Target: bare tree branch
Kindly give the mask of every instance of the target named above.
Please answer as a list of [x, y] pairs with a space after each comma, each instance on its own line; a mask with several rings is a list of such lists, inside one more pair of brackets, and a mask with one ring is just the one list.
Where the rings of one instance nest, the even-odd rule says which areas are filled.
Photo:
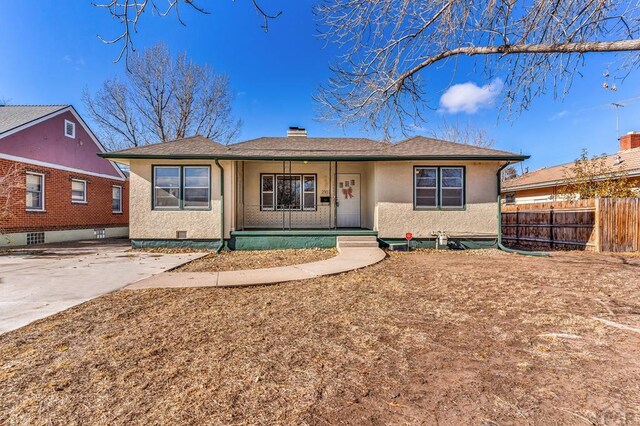
[[441, 0], [420, 1], [400, 0], [325, 0], [314, 9], [319, 18], [322, 37], [337, 46], [342, 53], [331, 67], [332, 76], [315, 97], [322, 106], [321, 118], [335, 121], [342, 125], [357, 123], [389, 134], [399, 130], [404, 133], [423, 119], [424, 112], [437, 93], [429, 84], [429, 70], [438, 70], [440, 65], [451, 64], [455, 73], [459, 60], [468, 57], [483, 58], [474, 64], [489, 78], [500, 76], [505, 83], [502, 106], [510, 114], [516, 114], [529, 107], [534, 98], [543, 94], [552, 86], [555, 96], [562, 96], [570, 89], [574, 77], [584, 65], [585, 53], [629, 52], [627, 62], [620, 67], [633, 68], [638, 66], [640, 46], [640, 1], [619, 2], [608, 0]]
[[[210, 14], [203, 7], [198, 5], [198, 0], [165, 0], [161, 2], [158, 0], [111, 0], [104, 2], [93, 2], [92, 5], [105, 10], [121, 25], [122, 31], [119, 35], [113, 38], [104, 38], [98, 34], [98, 38], [105, 44], [121, 44], [120, 50], [114, 62], [119, 62], [124, 56], [127, 66], [129, 66], [129, 57], [135, 50], [133, 37], [137, 30], [140, 19], [149, 8], [156, 14], [161, 17], [165, 17], [173, 12], [176, 18], [182, 25], [186, 25], [181, 16], [181, 4], [185, 4], [191, 9], [203, 14]], [[262, 28], [267, 32], [269, 28], [269, 21], [275, 19], [283, 13], [279, 12], [273, 14], [266, 12], [264, 8], [260, 6], [258, 0], [250, 0], [257, 13], [263, 20]], [[159, 3], [165, 4], [160, 8]]]
[[452, 122], [444, 119], [436, 128], [432, 130], [432, 136], [438, 139], [460, 143], [486, 148], [490, 148], [495, 144], [495, 140], [490, 136], [485, 128], [474, 125], [468, 122], [463, 124], [459, 122]]
[[0, 234], [4, 233], [6, 229], [5, 227], [8, 222], [13, 216], [16, 209], [20, 202], [20, 196], [24, 196], [24, 192], [20, 190], [25, 188], [25, 176], [24, 172], [19, 164], [14, 164], [0, 169]]
[[237, 136], [241, 125], [240, 120], [233, 119], [231, 106], [234, 98], [227, 75], [215, 73], [212, 67], [195, 64], [183, 53], [173, 58], [165, 45], [161, 44], [132, 55], [126, 81], [122, 82], [117, 79], [105, 81], [101, 89], [93, 96], [85, 90], [83, 100], [92, 119], [97, 123], [101, 138], [109, 149], [117, 149], [182, 138], [198, 134], [223, 143], [228, 143]]

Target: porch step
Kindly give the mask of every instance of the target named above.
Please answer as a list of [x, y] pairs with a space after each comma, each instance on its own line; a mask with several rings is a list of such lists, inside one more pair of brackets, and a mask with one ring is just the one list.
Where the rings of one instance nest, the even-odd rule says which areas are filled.
[[379, 247], [379, 245], [376, 236], [368, 236], [365, 235], [361, 236], [337, 236], [337, 248], [375, 248]]

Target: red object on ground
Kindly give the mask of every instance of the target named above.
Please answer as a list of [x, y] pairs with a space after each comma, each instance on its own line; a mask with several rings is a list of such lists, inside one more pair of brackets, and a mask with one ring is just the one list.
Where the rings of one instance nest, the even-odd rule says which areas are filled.
[[406, 240], [411, 241], [413, 237], [412, 233], [409, 232], [405, 234], [405, 236]]

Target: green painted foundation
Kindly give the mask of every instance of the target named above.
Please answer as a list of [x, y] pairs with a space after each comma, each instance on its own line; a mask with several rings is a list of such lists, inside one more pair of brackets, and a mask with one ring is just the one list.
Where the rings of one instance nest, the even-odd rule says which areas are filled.
[[231, 239], [228, 243], [228, 247], [233, 250], [258, 250], [281, 249], [316, 248], [335, 248], [337, 236], [354, 235], [370, 235], [377, 236], [377, 232], [369, 230], [363, 230], [355, 229], [353, 230], [263, 230], [235, 231], [231, 232]]
[[179, 249], [183, 248], [205, 250], [217, 250], [220, 245], [220, 239], [212, 240], [169, 239], [132, 239], [131, 244], [132, 248], [136, 249], [141, 248], [160, 248]]
[[[497, 238], [482, 238], [449, 238], [448, 241], [447, 247], [440, 247], [440, 249], [461, 250], [470, 249], [497, 248]], [[424, 238], [422, 239], [413, 239], [410, 244], [410, 248], [421, 248], [436, 249], [436, 238]], [[389, 248], [393, 249], [393, 245], [399, 247], [397, 248], [406, 247], [407, 243], [405, 239], [381, 238], [379, 240], [382, 248]]]

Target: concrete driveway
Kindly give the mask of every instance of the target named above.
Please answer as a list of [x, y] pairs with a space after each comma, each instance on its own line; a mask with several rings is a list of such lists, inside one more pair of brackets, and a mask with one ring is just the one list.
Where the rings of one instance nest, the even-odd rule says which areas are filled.
[[12, 250], [10, 255], [0, 255], [0, 334], [18, 328], [96, 297], [121, 288], [129, 284], [175, 267], [189, 261], [205, 255], [204, 253], [179, 254], [161, 254], [137, 252], [127, 252], [130, 248], [129, 240], [93, 240], [84, 242]]

